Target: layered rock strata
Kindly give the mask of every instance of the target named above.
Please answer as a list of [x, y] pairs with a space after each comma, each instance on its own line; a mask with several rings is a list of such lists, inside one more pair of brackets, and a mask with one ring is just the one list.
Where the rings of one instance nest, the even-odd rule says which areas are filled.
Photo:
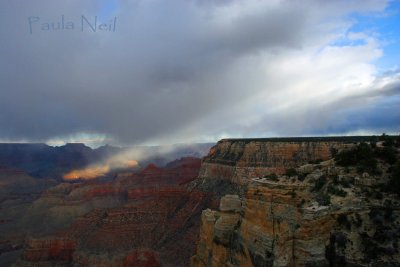
[[[388, 176], [384, 173], [372, 175], [360, 174], [352, 167], [345, 168], [336, 166], [332, 159], [318, 164], [307, 164], [296, 169], [297, 175], [290, 177], [283, 175], [275, 177], [260, 177], [250, 179], [244, 196], [228, 195], [222, 198], [218, 210], [207, 209], [202, 212], [201, 225], [196, 255], [191, 258], [191, 267], [225, 266], [319, 266], [398, 266], [400, 261], [399, 245], [400, 235], [400, 202], [395, 194], [381, 191], [377, 185], [385, 182]], [[388, 167], [381, 162], [383, 171]]]
[[34, 205], [31, 211], [40, 212], [44, 221], [62, 222], [65, 226], [60, 229], [59, 224], [47, 224], [52, 230], [49, 235], [45, 235], [36, 228], [35, 235], [41, 238], [28, 239], [25, 249], [21, 257], [14, 266], [148, 266], [188, 266], [190, 257], [194, 254], [200, 222], [201, 211], [211, 205], [211, 196], [205, 192], [188, 190], [183, 186], [197, 177], [200, 166], [200, 159], [188, 158], [175, 162], [165, 168], [158, 168], [152, 164], [139, 173], [119, 176], [112, 182], [92, 182], [72, 184], [62, 184], [47, 191]]
[[344, 138], [292, 138], [272, 139], [224, 139], [218, 142], [210, 151], [203, 161], [200, 173], [200, 178], [209, 179], [224, 179], [229, 180], [235, 183], [246, 184], [250, 178], [259, 177], [274, 173], [279, 174], [283, 174], [287, 169], [292, 168], [312, 162], [326, 160], [332, 157], [332, 155], [338, 151], [352, 146], [353, 144], [350, 139]]

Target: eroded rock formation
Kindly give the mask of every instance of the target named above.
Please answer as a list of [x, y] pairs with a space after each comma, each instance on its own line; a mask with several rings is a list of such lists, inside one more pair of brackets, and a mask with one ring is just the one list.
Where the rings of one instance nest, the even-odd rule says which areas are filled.
[[271, 173], [282, 174], [289, 168], [295, 167], [319, 160], [326, 160], [332, 157], [334, 152], [353, 145], [345, 139], [343, 139], [311, 138], [271, 139], [224, 139], [220, 141], [211, 149], [209, 154], [204, 158], [200, 174], [200, 178], [211, 179], [226, 179], [241, 184], [246, 184], [250, 178], [263, 176]]
[[[378, 161], [380, 171], [372, 174], [362, 173], [355, 167], [338, 167], [333, 159], [329, 160], [331, 147], [342, 149], [349, 145], [342, 143], [288, 144], [257, 141], [234, 141], [222, 140], [210, 153], [201, 169], [202, 184], [221, 179], [234, 181], [245, 187], [244, 193], [238, 195], [230, 194], [222, 197], [218, 210], [203, 210], [197, 252], [191, 259], [191, 267], [218, 266], [389, 266], [398, 266], [400, 259], [399, 247], [400, 229], [400, 202], [397, 195], [382, 189], [391, 174], [387, 171], [391, 165], [382, 160]], [[283, 175], [281, 169], [294, 167], [292, 175]], [[319, 163], [307, 164], [317, 159], [326, 160]], [[268, 170], [275, 167], [274, 172], [282, 175], [272, 175]]]

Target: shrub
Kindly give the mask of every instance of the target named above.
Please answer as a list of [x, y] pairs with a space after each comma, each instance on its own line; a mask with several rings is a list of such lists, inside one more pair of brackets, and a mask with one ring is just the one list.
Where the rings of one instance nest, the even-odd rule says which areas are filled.
[[343, 214], [340, 214], [337, 219], [337, 221], [340, 226], [344, 226], [349, 230], [351, 230], [351, 223], [348, 219], [347, 215]]
[[265, 175], [264, 178], [272, 181], [276, 181], [275, 182], [279, 180], [278, 177], [279, 176], [274, 173], [270, 173], [272, 174]]
[[326, 176], [323, 175], [321, 176], [316, 180], [313, 188], [312, 191], [318, 191], [325, 185], [326, 181]]
[[360, 235], [364, 247], [363, 251], [367, 258], [367, 259], [372, 260], [377, 259], [379, 255], [379, 248], [378, 246], [371, 237], [369, 237], [368, 233], [364, 232], [363, 231]]
[[393, 167], [391, 173], [391, 174], [388, 185], [388, 190], [399, 195], [400, 195], [400, 161], [398, 161]]
[[298, 175], [298, 180], [300, 181], [304, 181], [307, 175], [307, 174], [302, 173]]
[[339, 248], [345, 248], [347, 243], [347, 239], [346, 235], [340, 232], [338, 233], [336, 233], [336, 243]]
[[375, 172], [377, 169], [377, 161], [374, 157], [374, 153], [372, 149], [368, 144], [364, 143], [360, 143], [359, 145], [354, 148], [350, 150], [343, 151], [339, 153], [335, 156], [335, 160], [338, 165], [343, 166], [357, 166], [358, 172]]
[[388, 206], [385, 210], [384, 216], [385, 220], [392, 221], [393, 221], [394, 217], [393, 219], [393, 209], [389, 207]]
[[373, 154], [373, 152], [369, 145], [365, 143], [361, 143], [356, 147], [352, 149], [342, 151], [335, 156], [335, 160], [338, 165], [343, 166], [350, 166], [355, 165], [361, 160], [363, 160], [371, 158]]
[[339, 176], [337, 175], [333, 175], [332, 178], [333, 183], [336, 185], [340, 184], [339, 183]]
[[357, 213], [355, 215], [354, 225], [358, 228], [360, 228], [362, 225], [362, 220], [361, 216]]
[[359, 162], [359, 164], [357, 164], [357, 171], [360, 173], [366, 172], [371, 173], [377, 173], [379, 172], [377, 168], [377, 160], [374, 158], [368, 158], [370, 159], [366, 159]]
[[317, 160], [313, 160], [309, 161], [309, 164], [318, 164], [322, 162], [324, 160], [320, 159], [315, 159]]
[[328, 193], [336, 195], [341, 197], [345, 197], [347, 196], [347, 192], [343, 190], [332, 185], [329, 185], [328, 189], [327, 190]]
[[269, 180], [276, 181], [278, 181], [278, 177], [275, 173], [271, 173], [273, 174], [266, 175], [263, 177]]
[[333, 147], [331, 149], [330, 147], [330, 152], [332, 157], [335, 157], [337, 155], [338, 151], [338, 149]]
[[394, 141], [393, 138], [392, 138], [384, 133], [380, 136], [379, 140], [380, 138], [380, 141], [383, 141], [383, 145], [389, 147], [394, 145]]
[[394, 147], [395, 146], [396, 147], [400, 147], [400, 135], [398, 135], [395, 139]]
[[378, 217], [382, 216], [382, 211], [377, 209], [378, 208], [374, 208], [372, 209], [368, 212], [369, 219], [370, 218], [372, 220], [373, 220]]
[[380, 200], [383, 199], [383, 195], [382, 192], [378, 191], [374, 191], [373, 194], [373, 195], [375, 198]]
[[317, 194], [316, 201], [317, 201], [319, 205], [326, 206], [330, 205], [331, 204], [331, 200], [329, 195], [325, 194], [319, 194], [318, 196]]
[[298, 175], [298, 174], [296, 170], [297, 169], [291, 168], [290, 168], [286, 170], [285, 174], [290, 177]]
[[395, 163], [397, 158], [396, 154], [396, 149], [390, 146], [387, 146], [382, 149], [376, 148], [375, 151], [376, 156], [382, 159], [388, 163], [390, 164], [394, 164]]
[[339, 182], [342, 187], [346, 188], [350, 188], [350, 183], [354, 183], [354, 179], [353, 179], [350, 181], [343, 179], [341, 179], [340, 182]]

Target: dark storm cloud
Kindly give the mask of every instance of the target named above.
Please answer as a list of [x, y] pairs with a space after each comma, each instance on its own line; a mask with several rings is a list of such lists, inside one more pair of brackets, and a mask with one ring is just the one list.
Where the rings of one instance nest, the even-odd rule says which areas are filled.
[[[266, 10], [254, 16], [234, 17], [230, 23], [218, 23], [216, 14], [205, 14], [216, 10], [203, 10], [201, 6], [183, 2], [146, 4], [142, 2], [131, 4], [121, 3], [119, 9], [110, 13], [118, 17], [118, 30], [114, 33], [87, 33], [63, 31], [44, 32], [34, 23], [33, 34], [29, 34], [27, 20], [31, 16], [40, 17], [42, 21], [58, 22], [62, 13], [69, 20], [77, 19], [82, 14], [88, 17], [98, 15], [99, 9], [94, 5], [63, 4], [52, 1], [37, 1], [28, 3], [5, 1], [2, 6], [2, 21], [13, 26], [2, 30], [2, 35], [7, 37], [2, 48], [0, 118], [2, 136], [41, 139], [82, 131], [105, 133], [124, 141], [136, 141], [168, 132], [220, 107], [225, 102], [234, 104], [248, 93], [235, 86], [235, 77], [228, 78], [230, 68], [241, 55], [274, 46], [294, 45], [296, 35], [292, 32], [301, 32], [302, 16], [291, 10], [280, 9]], [[292, 20], [286, 21], [288, 16], [292, 16]]]
[[[272, 84], [266, 84], [265, 62], [269, 56], [302, 49], [306, 40], [313, 39], [311, 27], [319, 15], [330, 10], [319, 10], [300, 4], [266, 4], [261, 2], [227, 1], [115, 1], [115, 5], [107, 4], [107, 1], [10, 1], [0, 2], [0, 45], [0, 138], [12, 139], [43, 140], [84, 132], [104, 134], [121, 143], [135, 143], [171, 135], [205, 120], [209, 121], [196, 130], [194, 125], [186, 134], [186, 139], [217, 133], [206, 128], [222, 124], [211, 119], [226, 118], [224, 114], [239, 114], [248, 107], [242, 103], [266, 90], [272, 94], [278, 89]], [[62, 14], [66, 19], [79, 23], [81, 14], [92, 20], [96, 14], [102, 22], [117, 17], [117, 27], [115, 32], [43, 31], [35, 23], [31, 35], [28, 20], [30, 16], [40, 17], [41, 22], [59, 22]], [[235, 122], [233, 116], [227, 123], [227, 129], [232, 126], [243, 127]], [[342, 4], [335, 5], [333, 0], [331, 6], [342, 11]], [[227, 130], [216, 126], [222, 132]], [[370, 1], [365, 4], [367, 10]]]

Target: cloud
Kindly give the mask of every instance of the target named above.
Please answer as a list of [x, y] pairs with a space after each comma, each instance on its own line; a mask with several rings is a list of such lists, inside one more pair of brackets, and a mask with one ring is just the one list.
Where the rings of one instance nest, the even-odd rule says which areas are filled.
[[[116, 1], [112, 4], [102, 1], [78, 1], [60, 2], [40, 0], [30, 3], [19, 1], [3, 1], [0, 5], [1, 36], [5, 36], [0, 51], [0, 137], [4, 139], [49, 140], [82, 134], [100, 136], [115, 143], [126, 144], [149, 142], [160, 143], [208, 140], [222, 136], [292, 135], [313, 133], [312, 128], [336, 132], [335, 121], [331, 115], [339, 109], [344, 111], [355, 105], [363, 108], [363, 101], [346, 101], [361, 95], [375, 95], [369, 101], [398, 96], [398, 90], [386, 91], [399, 81], [393, 73], [387, 77], [384, 85], [373, 62], [384, 55], [379, 40], [370, 34], [348, 31], [355, 22], [351, 15], [357, 13], [366, 15], [385, 11], [386, 1], [234, 1]], [[37, 16], [44, 22], [59, 22], [63, 14], [66, 20], [78, 22], [82, 14], [92, 19], [97, 15], [101, 21], [109, 21], [109, 17], [118, 16], [116, 32], [42, 31], [37, 26], [30, 35], [27, 18]], [[362, 40], [356, 44], [338, 45], [334, 43], [343, 40]], [[358, 125], [363, 128], [374, 128], [374, 123]], [[354, 128], [340, 127], [343, 132]]]

